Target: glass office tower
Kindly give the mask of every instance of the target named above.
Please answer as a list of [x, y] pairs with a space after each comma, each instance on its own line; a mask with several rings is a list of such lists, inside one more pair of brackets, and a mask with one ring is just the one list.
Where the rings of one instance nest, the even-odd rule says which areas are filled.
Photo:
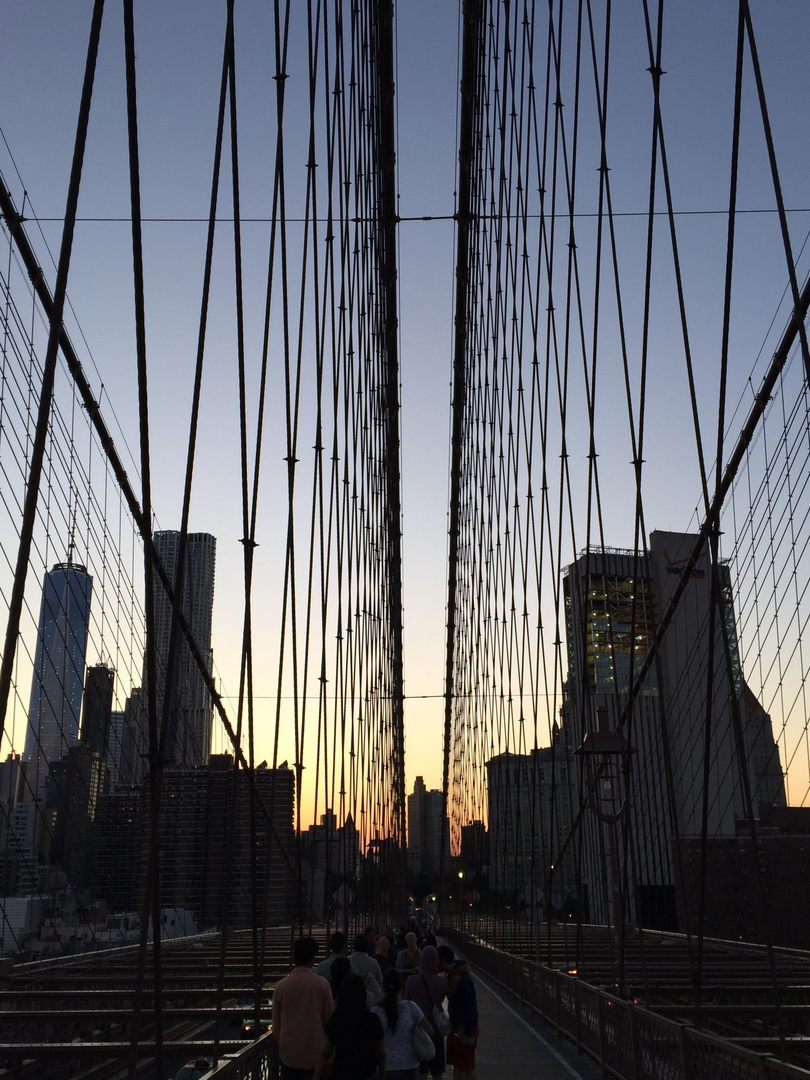
[[60, 760], [79, 741], [79, 725], [93, 580], [83, 565], [68, 562], [58, 564], [45, 574], [40, 612], [25, 748], [23, 758], [27, 766], [31, 798], [43, 794], [49, 763]]

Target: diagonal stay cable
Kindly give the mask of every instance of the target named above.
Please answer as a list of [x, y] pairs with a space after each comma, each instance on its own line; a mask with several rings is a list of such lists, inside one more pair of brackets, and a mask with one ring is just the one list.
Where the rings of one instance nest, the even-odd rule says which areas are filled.
[[[174, 586], [159, 554], [153, 546], [140, 504], [101, 413], [100, 408], [67, 332], [63, 325], [59, 331], [58, 342], [71, 375], [82, 397], [83, 405], [91, 420], [110, 464], [134, 522], [145, 544], [151, 548], [153, 567], [170, 602], [174, 599]], [[14, 238], [43, 309], [50, 319], [54, 316], [54, 300], [29, 241], [19, 213], [0, 174], [0, 210]], [[208, 671], [207, 663], [194, 639], [193, 633], [185, 614], [180, 610], [178, 618], [192, 656], [240, 763], [247, 769], [247, 762], [213, 677]], [[260, 795], [259, 804], [282, 851], [283, 846], [272, 823], [272, 816]], [[287, 868], [293, 873], [292, 861], [286, 858]]]
[[808, 278], [800, 294], [798, 308], [794, 308], [735, 445], [729, 457], [722, 476], [691, 550], [683, 565], [680, 576], [661, 619], [650, 651], [640, 667], [619, 722], [620, 729], [642, 688], [644, 679], [653, 664], [704, 547], [712, 531], [717, 528], [721, 509], [764, 414], [799, 333], [799, 326], [803, 324], [810, 308], [810, 280]]
[[159, 753], [160, 741], [157, 710], [154, 586], [153, 567], [150, 556], [152, 511], [143, 260], [140, 214], [140, 171], [138, 142], [133, 0], [123, 0], [129, 166], [130, 182], [132, 252], [135, 317], [140, 456], [144, 524], [148, 532], [143, 554], [144, 560], [146, 635], [147, 708], [149, 747], [149, 833], [145, 907], [139, 943], [133, 1022], [130, 1035], [129, 1076], [136, 1076], [140, 1028], [139, 1023], [143, 999], [150, 919], [154, 932], [153, 952], [155, 1069], [160, 1073], [163, 1062], [163, 1007], [162, 936], [157, 929], [160, 925], [160, 802], [163, 771]]

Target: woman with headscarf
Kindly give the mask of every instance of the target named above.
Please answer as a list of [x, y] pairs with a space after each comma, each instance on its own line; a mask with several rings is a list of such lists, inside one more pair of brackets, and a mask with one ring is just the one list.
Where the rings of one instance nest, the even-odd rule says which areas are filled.
[[[441, 1008], [447, 992], [446, 980], [439, 972], [439, 952], [433, 945], [427, 945], [421, 949], [419, 972], [411, 975], [405, 985], [405, 997], [417, 1004], [428, 1019], [432, 1021], [434, 1006]], [[443, 1075], [445, 1068], [445, 1055], [444, 1038], [434, 1026], [433, 1039], [437, 1054], [431, 1061], [420, 1063], [420, 1075], [438, 1077]]]

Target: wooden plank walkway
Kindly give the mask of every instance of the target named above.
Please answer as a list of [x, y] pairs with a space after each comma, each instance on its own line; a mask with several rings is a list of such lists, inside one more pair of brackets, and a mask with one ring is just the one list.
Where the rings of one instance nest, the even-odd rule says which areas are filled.
[[[573, 1043], [557, 1036], [556, 1032], [499, 987], [473, 971], [478, 1003], [480, 1035], [477, 1050], [477, 1080], [602, 1080], [604, 1075], [601, 1068], [587, 1055], [578, 1053]], [[452, 1078], [452, 1068], [444, 1076]]]

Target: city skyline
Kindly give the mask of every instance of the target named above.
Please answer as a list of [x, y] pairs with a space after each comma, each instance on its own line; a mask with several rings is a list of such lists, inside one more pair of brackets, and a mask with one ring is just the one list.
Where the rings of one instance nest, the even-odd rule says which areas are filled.
[[[407, 761], [407, 788], [420, 773], [435, 787], [441, 784], [446, 517], [445, 465], [450, 393], [450, 324], [453, 307], [454, 199], [457, 183], [458, 10], [416, 0], [397, 11], [401, 218], [403, 469]], [[146, 200], [153, 224], [147, 224], [151, 311], [147, 327], [153, 366], [153, 443], [157, 461], [156, 512], [159, 524], [176, 521], [181, 485], [177, 436], [189, 427], [184, 402], [197, 320], [177, 317], [197, 307], [200, 272], [175, 273], [178, 252], [202, 254], [202, 228], [189, 218], [205, 218], [213, 141], [213, 115], [222, 23], [213, 10], [194, 18], [195, 34], [189, 41], [181, 8], [163, 13], [164, 23], [137, 25]], [[131, 345], [117, 312], [128, 305], [126, 231], [110, 219], [127, 215], [122, 85], [112, 61], [120, 17], [108, 12], [104, 33], [106, 64], [98, 75], [105, 102], [94, 123], [83, 197], [81, 221], [69, 290], [95, 359], [86, 363], [123, 430], [121, 445], [134, 444], [135, 394]], [[23, 178], [16, 195], [55, 248], [62, 212], [89, 9], [77, 16], [51, 4], [46, 19], [35, 17], [26, 3], [6, 5], [2, 128]], [[725, 231], [718, 151], [727, 144], [730, 98], [712, 93], [730, 71], [733, 14], [688, 3], [671, 25], [665, 103], [673, 160], [678, 149], [690, 165], [703, 152], [700, 169], [680, 166], [678, 211], [686, 242], [700, 242], [688, 265], [701, 298], [712, 295], [719, 254], [709, 243]], [[647, 130], [648, 61], [639, 21], [618, 10], [615, 66], [629, 82], [615, 80], [616, 108], [632, 108], [625, 127], [613, 133], [612, 173], [624, 182], [620, 192], [624, 252], [641, 240], [631, 215], [643, 212], [645, 201], [627, 132]], [[699, 484], [684, 460], [671, 468], [679, 430], [665, 413], [679, 393], [669, 375], [650, 427], [657, 444], [648, 446], [649, 515], [663, 527], [686, 528], [698, 499]], [[763, 243], [771, 205], [759, 170], [743, 190], [753, 229], [737, 242], [756, 252], [757, 284], [745, 302], [748, 325], [734, 339], [742, 356], [745, 341], [759, 339], [770, 322], [785, 276]], [[794, 2], [769, 26], [770, 38], [761, 44], [777, 140], [797, 130], [791, 114], [802, 112], [783, 57], [794, 55], [806, 11]], [[265, 113], [250, 103], [258, 86], [271, 103], [272, 79], [259, 50], [267, 22], [251, 28], [257, 5], [246, 4], [239, 27], [240, 70], [247, 79], [242, 130], [245, 140], [264, 138]], [[280, 755], [294, 757], [290, 689], [272, 685], [279, 662], [279, 618], [259, 629], [266, 657], [254, 690], [261, 730], [272, 730], [277, 701], [286, 715]], [[213, 442], [201, 444], [199, 474], [210, 481], [192, 503], [190, 528], [216, 531], [217, 500], [225, 500], [228, 517], [238, 517], [233, 473]], [[240, 617], [224, 606], [216, 623], [216, 672], [230, 708], [238, 708]], [[278, 555], [284, 541], [268, 523], [256, 554], [255, 580], [267, 610], [279, 610]], [[241, 594], [243, 555], [235, 526], [218, 553], [220, 598]], [[246, 227], [246, 258], [266, 235], [267, 187], [245, 173], [244, 208], [257, 222]], [[234, 400], [219, 369], [205, 399], [204, 429], [221, 432], [234, 422]], [[629, 547], [633, 540], [617, 509], [632, 498], [625, 471], [623, 485], [607, 506], [610, 542]], [[212, 315], [219, 355], [233, 355], [229, 311], [219, 302]], [[787, 206], [800, 206], [804, 166], [794, 146], [795, 164], [782, 178]], [[120, 708], [141, 675], [116, 658]], [[704, 357], [716, 353], [716, 320], [705, 311], [700, 324], [712, 322], [696, 347]], [[664, 373], [676, 328], [667, 318], [659, 337]], [[167, 69], [197, 91], [178, 98], [162, 77]], [[106, 273], [96, 282], [92, 268], [99, 243], [105, 251]], [[266, 492], [271, 508], [284, 504], [284, 481]], [[281, 462], [286, 451], [274, 437], [266, 457]], [[619, 374], [607, 378], [611, 410], [615, 405]], [[734, 383], [741, 397], [748, 388], [746, 363]], [[289, 161], [305, 161], [307, 153], [297, 145], [288, 149]], [[538, 737], [548, 744], [552, 729], [543, 714]], [[697, 24], [706, 49], [692, 49]], [[65, 89], [56, 96], [47, 89], [55, 78]], [[248, 333], [247, 348], [256, 348], [256, 329]], [[718, 395], [703, 379], [708, 402]], [[291, 88], [301, 72], [291, 63]], [[14, 88], [28, 82], [31, 90], [22, 96]], [[617, 464], [631, 459], [622, 448]], [[257, 304], [257, 285], [247, 300]], [[626, 150], [629, 167], [617, 157]], [[756, 7], [758, 22], [768, 14]]]

